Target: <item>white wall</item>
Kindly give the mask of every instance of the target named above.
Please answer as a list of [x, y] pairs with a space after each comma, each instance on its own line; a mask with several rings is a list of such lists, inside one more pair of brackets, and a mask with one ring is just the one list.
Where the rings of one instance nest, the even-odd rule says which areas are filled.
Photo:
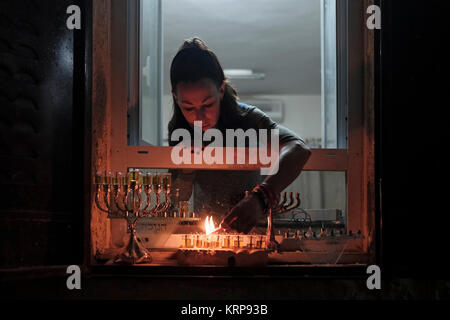
[[241, 101], [245, 103], [246, 100], [256, 100], [260, 99], [265, 100], [281, 100], [283, 103], [283, 117], [282, 121], [275, 121], [290, 129], [299, 135], [302, 139], [309, 139], [313, 138], [317, 139], [321, 137], [321, 95], [254, 95], [252, 96], [240, 96]]

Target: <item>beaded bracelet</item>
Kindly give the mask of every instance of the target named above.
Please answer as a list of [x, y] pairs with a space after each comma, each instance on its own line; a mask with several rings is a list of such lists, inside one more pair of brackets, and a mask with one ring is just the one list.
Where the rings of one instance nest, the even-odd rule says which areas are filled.
[[276, 206], [279, 202], [280, 198], [280, 194], [276, 194], [273, 190], [273, 188], [265, 182], [264, 182], [259, 186], [268, 194], [269, 200], [269, 207], [272, 208]]
[[280, 195], [275, 193], [271, 187], [265, 182], [263, 182], [255, 187], [253, 190], [254, 192], [261, 191], [265, 198], [266, 208], [271, 208], [275, 207], [278, 203], [280, 199]]

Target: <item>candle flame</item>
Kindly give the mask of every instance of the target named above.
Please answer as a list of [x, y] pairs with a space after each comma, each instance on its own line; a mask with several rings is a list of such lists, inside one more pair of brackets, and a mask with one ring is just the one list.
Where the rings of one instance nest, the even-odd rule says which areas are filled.
[[205, 221], [205, 229], [206, 235], [208, 235], [212, 233], [216, 230], [216, 228], [214, 224], [212, 216], [208, 216]]

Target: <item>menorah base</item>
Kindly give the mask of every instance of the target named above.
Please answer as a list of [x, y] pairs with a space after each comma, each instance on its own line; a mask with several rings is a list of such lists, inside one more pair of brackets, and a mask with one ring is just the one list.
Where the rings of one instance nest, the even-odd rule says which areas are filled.
[[129, 242], [124, 251], [117, 256], [114, 262], [117, 263], [133, 264], [152, 263], [152, 258], [150, 252], [141, 244], [137, 238], [135, 232], [130, 233], [130, 238]]

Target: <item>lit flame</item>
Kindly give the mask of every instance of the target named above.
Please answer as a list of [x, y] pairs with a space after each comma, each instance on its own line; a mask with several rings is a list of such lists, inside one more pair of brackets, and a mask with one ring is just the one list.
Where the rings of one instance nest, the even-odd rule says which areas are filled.
[[205, 221], [205, 229], [206, 235], [208, 235], [212, 233], [216, 230], [216, 228], [213, 221], [212, 216], [208, 216]]

